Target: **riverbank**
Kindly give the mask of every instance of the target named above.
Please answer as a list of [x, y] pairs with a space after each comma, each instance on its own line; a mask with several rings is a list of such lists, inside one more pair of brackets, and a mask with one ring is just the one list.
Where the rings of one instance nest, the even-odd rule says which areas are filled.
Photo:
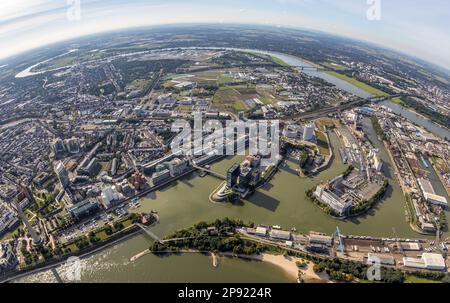
[[333, 71], [327, 71], [326, 73], [329, 75], [347, 82], [367, 92], [367, 93], [382, 97], [384, 97], [390, 95], [381, 90], [371, 86], [352, 77]]
[[406, 195], [409, 195], [404, 187], [404, 185], [401, 179], [400, 178], [400, 173], [393, 156], [386, 141], [382, 140], [380, 141], [382, 141], [388, 155], [390, 159], [391, 163], [394, 168], [394, 172], [395, 178], [401, 189], [406, 199], [406, 208], [410, 211], [408, 212], [413, 212], [408, 215], [411, 217], [406, 219], [410, 222], [408, 222], [410, 226], [413, 231], [419, 234], [428, 236], [432, 234], [428, 233], [427, 233], [422, 230], [418, 225], [414, 223], [417, 220], [413, 220], [412, 216], [416, 216], [414, 212], [414, 205], [413, 206], [412, 204], [410, 208], [408, 204], [411, 203], [407, 200]]
[[450, 128], [448, 126], [444, 125], [439, 121], [437, 121], [432, 117], [430, 117], [423, 113], [419, 112], [419, 109], [409, 105], [404, 101], [400, 102], [396, 102], [392, 99], [392, 103], [399, 106], [403, 109], [406, 110], [411, 113], [416, 115], [429, 123], [432, 123], [448, 132], [450, 132]]
[[296, 262], [301, 260], [299, 258], [291, 257], [285, 257], [282, 255], [274, 255], [265, 253], [260, 255], [245, 255], [241, 254], [237, 255], [233, 255], [232, 253], [224, 253], [221, 255], [228, 257], [237, 257], [243, 259], [253, 260], [262, 262], [266, 262], [276, 266], [283, 270], [287, 274], [295, 281], [299, 278], [299, 269]]
[[[284, 271], [293, 281], [298, 281], [299, 277], [305, 282], [329, 282], [329, 277], [325, 274], [318, 274], [314, 272], [314, 263], [310, 261], [307, 261], [297, 257], [270, 254], [268, 253], [247, 255], [243, 254], [235, 254], [228, 252], [215, 253], [196, 250], [181, 250], [174, 252], [170, 251], [164, 252], [160, 252], [157, 254], [198, 254], [209, 255], [212, 259], [212, 266], [216, 267], [220, 266], [220, 258], [237, 258], [245, 260], [249, 260], [268, 263], [277, 267]], [[151, 250], [147, 249], [131, 257], [129, 261], [135, 262], [139, 259], [149, 254], [153, 253]], [[297, 264], [303, 262], [307, 264], [306, 268], [299, 268]]]
[[[375, 95], [381, 97], [390, 95], [381, 90], [366, 83], [360, 81], [355, 78], [333, 71], [328, 71], [324, 73], [341, 80], [362, 90], [369, 94]], [[405, 101], [398, 98], [391, 99], [385, 102], [390, 102], [390, 104], [396, 105], [404, 110], [416, 115], [420, 118], [431, 124], [432, 124], [446, 132], [450, 132], [450, 128], [444, 125], [435, 119], [424, 114], [419, 112], [415, 107], [408, 105]], [[424, 125], [420, 125], [424, 127], [429, 131], [434, 132]], [[450, 139], [448, 136], [443, 136], [442, 138], [446, 137]]]
[[[393, 226], [401, 238], [414, 238], [416, 233], [405, 223], [403, 206], [399, 207], [403, 196], [395, 184], [395, 189], [379, 207], [376, 213], [354, 221], [338, 222], [325, 215], [315, 206], [303, 198], [305, 190], [314, 186], [321, 180], [328, 180], [345, 168], [337, 155], [335, 163], [315, 178], [302, 179], [299, 183], [294, 169], [298, 166], [292, 161], [286, 161], [286, 166], [280, 167], [280, 171], [265, 189], [259, 191], [244, 205], [234, 205], [227, 203], [216, 205], [207, 202], [208, 196], [217, 185], [217, 179], [210, 177], [198, 178], [193, 174], [188, 174], [177, 181], [151, 193], [140, 201], [146, 212], [157, 210], [164, 222], [151, 230], [160, 236], [193, 224], [201, 220], [211, 221], [226, 216], [264, 224], [294, 227], [302, 231], [314, 230], [330, 234], [335, 230], [337, 223], [345, 234], [365, 235], [383, 237], [391, 235]], [[114, 270], [96, 269], [95, 278], [90, 277], [82, 281], [102, 281], [101, 276], [109, 281], [123, 282], [125, 277], [139, 277], [139, 282], [156, 281], [180, 281], [181, 277], [185, 280], [184, 272], [178, 271], [177, 267], [183, 267], [183, 271], [193, 272], [189, 277], [199, 274], [203, 282], [215, 277], [210, 271], [210, 266], [203, 270], [205, 262], [201, 256], [162, 259], [147, 257], [144, 266], [116, 265], [121, 266]], [[148, 241], [141, 236], [119, 247], [112, 249], [106, 260], [119, 263], [135, 252], [148, 247]], [[233, 163], [241, 161], [239, 157], [225, 159], [215, 164], [218, 171], [225, 172]], [[228, 272], [227, 281], [231, 281], [241, 273], [238, 265]], [[252, 276], [258, 267], [240, 261], [239, 265], [250, 269], [245, 273]], [[93, 257], [91, 263], [105, 261], [99, 253], [99, 257]], [[268, 272], [267, 266], [259, 265], [263, 269], [258, 272], [261, 276]], [[330, 132], [330, 138], [335, 146], [339, 146], [334, 134]], [[339, 150], [334, 149], [335, 155], [339, 154]]]
[[[18, 279], [24, 276], [34, 274], [51, 269], [53, 269], [67, 262], [70, 257], [76, 257], [83, 259], [100, 252], [110, 247], [132, 238], [142, 230], [137, 224], [134, 223], [110, 235], [106, 238], [102, 240], [98, 240], [97, 242], [89, 242], [88, 246], [81, 248], [77, 251], [73, 251], [60, 255], [58, 255], [52, 259], [36, 264], [25, 267], [18, 270], [12, 271], [0, 277], [0, 282], [7, 282]], [[152, 219], [147, 226], [153, 226], [159, 222], [159, 216], [153, 214]]]
[[139, 228], [135, 228], [124, 235], [118, 238], [94, 247], [90, 250], [65, 256], [66, 258], [51, 262], [48, 262], [48, 264], [41, 264], [41, 266], [37, 268], [31, 269], [25, 269], [15, 273], [10, 273], [1, 277], [0, 278], [0, 283], [5, 283], [13, 281], [31, 275], [37, 274], [57, 267], [66, 263], [69, 257], [77, 257], [81, 259], [84, 259], [89, 257], [109, 248], [128, 240], [134, 237], [141, 232]]
[[[329, 277], [325, 274], [318, 274], [314, 272], [314, 263], [310, 261], [306, 261], [300, 258], [296, 257], [270, 254], [265, 253], [260, 255], [237, 255], [239, 258], [255, 260], [272, 264], [280, 268], [291, 277], [296, 280], [300, 279], [306, 282], [319, 282], [324, 283], [329, 282]], [[303, 269], [299, 268], [297, 264], [302, 262], [306, 262], [307, 266]]]

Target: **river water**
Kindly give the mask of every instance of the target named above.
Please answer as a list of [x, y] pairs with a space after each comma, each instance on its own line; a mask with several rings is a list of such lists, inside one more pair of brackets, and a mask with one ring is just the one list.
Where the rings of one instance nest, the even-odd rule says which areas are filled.
[[[180, 48], [182, 49], [221, 49], [252, 52], [269, 55], [280, 59], [292, 66], [301, 68], [306, 67], [303, 72], [311, 76], [320, 78], [347, 92], [351, 93], [362, 98], [368, 98], [374, 96], [360, 88], [348, 82], [330, 75], [326, 72], [314, 69], [312, 64], [299, 57], [294, 56], [277, 52], [264, 51], [251, 49], [229, 48], [199, 47]], [[395, 113], [404, 117], [427, 129], [442, 138], [450, 138], [450, 130], [424, 118], [420, 115], [388, 100], [383, 102], [382, 104], [392, 109]], [[45, 60], [27, 68], [16, 75], [16, 78], [21, 78], [41, 74], [45, 72], [68, 68], [69, 66], [62, 67], [39, 72], [32, 72], [31, 70], [41, 64], [56, 58], [61, 57], [72, 52], [77, 51], [77, 49], [75, 49], [55, 57]], [[114, 56], [108, 59], [111, 59], [117, 57], [123, 57], [146, 53], [152, 51], [138, 51]], [[172, 50], [181, 49], [179, 48], [167, 48], [169, 49], [157, 50], [159, 51]]]
[[[338, 226], [344, 234], [383, 236], [393, 236], [393, 227], [399, 236], [409, 238], [419, 237], [411, 229], [405, 220], [404, 211], [405, 200], [399, 187], [392, 179], [391, 164], [384, 150], [380, 156], [386, 161], [385, 171], [392, 184], [384, 200], [365, 216], [345, 221], [336, 220], [325, 214], [305, 197], [305, 191], [321, 182], [342, 173], [346, 168], [338, 156], [329, 170], [312, 179], [301, 178], [295, 172], [298, 162], [290, 158], [267, 186], [259, 191], [242, 205], [214, 204], [209, 201], [208, 197], [221, 181], [211, 176], [198, 177], [195, 173], [173, 184], [142, 199], [140, 212], [157, 210], [161, 219], [160, 224], [152, 228], [153, 232], [161, 237], [202, 220], [209, 221], [226, 217], [241, 219], [261, 224], [279, 225], [286, 228], [296, 227], [299, 231], [306, 232], [313, 230], [331, 234]], [[203, 281], [226, 282], [240, 281], [265, 282], [294, 282], [280, 269], [272, 265], [235, 259], [220, 260], [218, 268], [213, 268], [210, 257], [198, 255], [187, 255], [161, 258], [148, 254], [132, 264], [129, 258], [150, 246], [151, 241], [143, 236], [138, 236], [81, 261], [83, 266], [82, 282], [136, 282], [153, 281], [176, 282], [185, 281], [196, 282]], [[212, 166], [213, 170], [224, 173], [233, 163], [242, 161], [242, 156], [236, 156], [224, 160]], [[54, 279], [49, 271], [22, 279], [26, 282], [41, 281], [50, 282]], [[333, 133], [330, 137], [335, 154], [338, 154], [339, 141]], [[368, 121], [364, 126], [371, 132], [371, 139], [382, 148]], [[57, 270], [64, 276], [65, 266]]]
[[[381, 103], [383, 105], [391, 109], [395, 113], [425, 128], [436, 135], [442, 138], [450, 138], [450, 130], [435, 123], [414, 112], [403, 107], [388, 100]], [[325, 72], [312, 69], [304, 69], [303, 72], [311, 76], [315, 76], [335, 85], [339, 88], [362, 98], [368, 98], [372, 96], [371, 94], [341, 79], [335, 77]], [[289, 55], [273, 52], [261, 52], [263, 53], [274, 56], [282, 60], [292, 66], [301, 67], [313, 67], [312, 65], [297, 57]]]
[[[380, 156], [385, 163], [384, 172], [391, 184], [384, 199], [372, 210], [362, 217], [342, 221], [334, 219], [325, 214], [305, 197], [305, 191], [343, 172], [347, 166], [342, 163], [339, 156], [339, 140], [333, 132], [329, 136], [336, 156], [330, 169], [311, 179], [298, 177], [295, 170], [299, 165], [295, 159], [287, 159], [286, 163], [269, 183], [241, 205], [221, 204], [210, 203], [208, 197], [221, 181], [211, 176], [199, 177], [194, 173], [161, 190], [152, 193], [142, 200], [139, 212], [157, 210], [160, 216], [160, 223], [152, 228], [153, 232], [161, 237], [179, 229], [191, 226], [199, 221], [212, 221], [218, 218], [230, 217], [260, 224], [279, 225], [285, 228], [295, 227], [299, 232], [318, 231], [332, 234], [338, 225], [343, 234], [366, 235], [385, 237], [393, 237], [394, 228], [399, 237], [410, 238], [423, 237], [413, 232], [405, 218], [405, 199], [400, 188], [394, 179], [392, 164], [382, 143], [378, 140], [369, 119], [365, 119], [363, 126], [373, 144], [380, 149]], [[147, 255], [132, 263], [129, 260], [132, 256], [149, 247], [152, 241], [143, 236], [138, 236], [83, 260], [81, 282], [294, 282], [280, 268], [261, 262], [225, 258], [220, 260], [218, 268], [213, 268], [210, 257], [199, 255], [186, 255], [161, 258], [153, 255]], [[212, 166], [213, 170], [224, 173], [234, 163], [242, 161], [243, 156], [228, 157]], [[55, 278], [47, 271], [21, 279], [20, 282], [52, 282]], [[270, 53], [291, 64], [299, 66], [308, 65], [296, 57]], [[359, 89], [345, 82], [345, 86], [351, 92], [358, 94]], [[63, 266], [57, 269], [63, 277], [67, 267]], [[306, 71], [304, 72], [319, 74], [324, 72]]]
[[423, 127], [434, 134], [443, 139], [447, 138], [450, 139], [450, 130], [447, 129], [431, 121], [416, 113], [390, 101], [385, 101], [380, 104], [382, 104], [389, 108], [395, 113], [417, 124], [418, 125]]
[[[169, 257], [160, 257], [152, 255], [148, 255], [133, 262], [128, 261], [130, 256], [149, 247], [151, 240], [144, 236], [137, 236], [102, 252], [92, 257], [82, 260], [80, 268], [81, 282], [100, 283], [115, 283], [119, 282], [128, 283], [163, 282], [172, 283], [224, 282], [295, 282], [292, 278], [272, 264], [254, 261], [248, 261], [232, 258], [218, 258], [219, 267], [213, 268], [211, 257], [195, 254], [174, 255]], [[31, 282], [35, 283], [48, 282], [56, 283], [56, 279], [49, 270], [20, 280], [20, 282]], [[73, 273], [70, 266], [63, 265], [57, 269], [60, 276], [66, 282], [75, 281], [68, 274]]]

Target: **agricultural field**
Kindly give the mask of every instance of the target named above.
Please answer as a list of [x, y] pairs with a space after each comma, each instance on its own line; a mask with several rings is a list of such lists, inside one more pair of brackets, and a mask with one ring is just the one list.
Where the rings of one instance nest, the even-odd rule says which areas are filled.
[[213, 106], [223, 109], [237, 111], [235, 112], [248, 110], [248, 108], [244, 101], [250, 99], [257, 97], [256, 89], [249, 87], [248, 89], [246, 85], [241, 85], [237, 86], [228, 86], [220, 87], [215, 94], [213, 98]]
[[224, 86], [219, 88], [215, 94], [213, 98], [213, 105], [220, 109], [233, 110], [237, 112], [240, 111], [245, 111], [251, 109], [246, 103], [245, 101], [252, 99], [259, 99], [262, 103], [267, 104], [272, 104], [275, 100], [275, 96], [273, 95], [271, 90], [265, 87], [258, 87], [252, 84], [241, 84], [243, 85]]
[[230, 74], [223, 70], [210, 70], [208, 71], [200, 72], [196, 73], [179, 75], [173, 75], [166, 78], [166, 82], [164, 82], [163, 87], [168, 88], [174, 87], [178, 84], [185, 82], [191, 82], [196, 83], [197, 86], [202, 87], [219, 86], [225, 84], [243, 82], [234, 78]]

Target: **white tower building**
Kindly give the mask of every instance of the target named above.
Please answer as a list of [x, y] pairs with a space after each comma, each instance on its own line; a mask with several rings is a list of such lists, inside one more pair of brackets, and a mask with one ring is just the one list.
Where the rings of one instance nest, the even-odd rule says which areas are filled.
[[315, 137], [315, 125], [313, 124], [306, 124], [303, 130], [303, 140], [308, 141], [312, 141]]

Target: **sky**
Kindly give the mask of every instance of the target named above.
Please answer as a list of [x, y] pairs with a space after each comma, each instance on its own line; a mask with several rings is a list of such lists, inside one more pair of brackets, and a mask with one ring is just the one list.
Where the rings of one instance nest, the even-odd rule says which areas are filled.
[[126, 28], [151, 25], [185, 23], [232, 23], [259, 24], [294, 27], [317, 30], [374, 43], [418, 57], [446, 68], [450, 70], [450, 1], [446, 0], [257, 0], [0, 0], [0, 59], [48, 44], [90, 34]]

